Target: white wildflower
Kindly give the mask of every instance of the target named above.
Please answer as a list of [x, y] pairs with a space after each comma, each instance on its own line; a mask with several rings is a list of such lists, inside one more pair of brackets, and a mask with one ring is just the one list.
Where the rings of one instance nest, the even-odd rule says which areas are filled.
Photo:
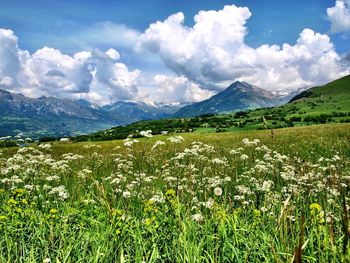
[[249, 159], [249, 156], [245, 154], [242, 154], [240, 157], [240, 159], [244, 161], [245, 160]]
[[202, 215], [198, 213], [199, 214], [196, 214], [192, 215], [192, 219], [197, 222], [200, 222], [204, 220], [202, 219], [204, 219]]
[[44, 144], [41, 144], [37, 146], [40, 148], [46, 150], [50, 150], [52, 147], [52, 145], [48, 143]]
[[128, 191], [124, 191], [123, 194], [124, 199], [125, 198], [129, 198], [131, 195], [132, 194]]
[[124, 146], [129, 147], [131, 147], [134, 143], [138, 143], [139, 141], [140, 140], [127, 138], [124, 140]]
[[184, 138], [181, 136], [176, 136], [168, 138], [168, 141], [172, 142], [170, 143], [178, 144], [184, 141]]
[[222, 188], [218, 187], [217, 186], [214, 190], [214, 194], [217, 196], [221, 196], [223, 192]]
[[261, 186], [261, 191], [267, 192], [270, 191], [271, 188], [274, 183], [272, 182], [274, 181], [269, 180], [268, 181], [264, 181], [262, 187]]
[[141, 131], [140, 134], [141, 136], [148, 137], [148, 138], [153, 137], [152, 132], [151, 130], [146, 130], [148, 131]]
[[153, 144], [152, 149], [153, 150], [159, 146], [164, 145], [165, 145], [165, 142], [159, 140], [157, 141]]
[[202, 202], [202, 205], [205, 206], [205, 207], [211, 209], [214, 204], [214, 200], [211, 198], [209, 198], [207, 202]]

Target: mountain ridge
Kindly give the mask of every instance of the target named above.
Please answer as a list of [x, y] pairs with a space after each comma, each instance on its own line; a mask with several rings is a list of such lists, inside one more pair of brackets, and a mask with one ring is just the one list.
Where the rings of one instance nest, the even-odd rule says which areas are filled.
[[143, 120], [155, 120], [167, 118], [178, 118], [198, 116], [204, 114], [210, 114], [225, 113], [244, 110], [277, 106], [289, 101], [294, 95], [290, 94], [287, 96], [277, 95], [269, 91], [245, 82], [236, 81], [224, 90], [203, 101], [191, 104], [181, 107], [183, 105], [171, 105], [141, 102], [125, 101], [117, 101], [111, 104], [102, 106], [94, 105], [88, 101], [82, 99], [78, 100], [62, 99], [42, 96], [38, 98], [29, 98], [21, 94], [14, 93], [0, 89], [0, 136], [14, 135], [21, 133], [36, 138], [51, 136], [55, 137], [70, 136], [89, 133], [110, 128], [116, 126], [126, 125]]
[[179, 108], [175, 106], [152, 106], [145, 103], [135, 102], [122, 102], [118, 101], [110, 105], [102, 107], [98, 107], [85, 100], [80, 100], [62, 99], [42, 96], [38, 98], [30, 98], [23, 95], [0, 89], [0, 137], [9, 135], [13, 136], [20, 133], [34, 138], [47, 137], [56, 137], [69, 136], [93, 132], [119, 125], [125, 125], [137, 121], [151, 119], [158, 119], [168, 117]]
[[311, 88], [308, 92], [317, 90], [317, 96], [311, 97], [304, 97], [286, 104], [276, 107], [261, 108], [253, 110], [240, 111], [233, 113], [216, 115], [208, 114], [187, 118], [177, 118], [148, 121], [142, 121], [121, 127], [114, 127], [106, 130], [83, 136], [74, 137], [72, 141], [85, 141], [89, 140], [93, 141], [123, 139], [127, 138], [130, 134], [136, 137], [141, 137], [139, 131], [146, 130], [152, 130], [152, 134], [191, 132], [201, 133], [258, 130], [271, 130], [271, 136], [274, 136], [273, 130], [280, 128], [330, 123], [350, 123], [350, 75], [319, 87]]
[[204, 114], [210, 114], [230, 112], [241, 110], [253, 109], [255, 108], [276, 106], [288, 101], [285, 97], [276, 95], [269, 91], [245, 82], [236, 81], [224, 90], [203, 101], [192, 104], [184, 107], [174, 114], [174, 117], [192, 117]]

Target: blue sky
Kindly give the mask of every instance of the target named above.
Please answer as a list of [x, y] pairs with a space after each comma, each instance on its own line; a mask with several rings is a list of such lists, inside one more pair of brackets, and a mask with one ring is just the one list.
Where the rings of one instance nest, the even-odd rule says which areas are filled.
[[[293, 44], [302, 30], [307, 27], [321, 33], [329, 33], [330, 23], [327, 19], [326, 9], [335, 5], [333, 0], [298, 0], [294, 1], [278, 0], [239, 0], [233, 1], [211, 0], [164, 0], [132, 1], [88, 0], [72, 1], [62, 0], [58, 1], [52, 0], [37, 0], [32, 1], [14, 0], [10, 1], [2, 1], [0, 13], [0, 27], [12, 29], [20, 39], [20, 46], [26, 50], [34, 51], [44, 46], [56, 47], [67, 53], [77, 51], [57, 42], [57, 36], [64, 37], [71, 36], [98, 23], [109, 21], [118, 24], [123, 24], [140, 31], [144, 30], [153, 22], [166, 19], [169, 15], [181, 11], [186, 15], [186, 25], [193, 26], [193, 17], [199, 10], [219, 10], [225, 5], [234, 4], [238, 6], [247, 6], [253, 14], [247, 24], [249, 31], [247, 42], [254, 46], [265, 44], [282, 44], [286, 42]], [[330, 34], [338, 52], [350, 52], [349, 39], [336, 35]]]
[[0, 88], [34, 97], [39, 95], [86, 99], [101, 104], [109, 103], [119, 99], [160, 101], [168, 103], [198, 101], [211, 95], [237, 80], [243, 80], [275, 92], [289, 92], [298, 88], [325, 83], [350, 72], [350, 0], [298, 0], [294, 1], [276, 0], [151, 0], [144, 1], [51, 0], [6, 0], [1, 2], [0, 17], [0, 81]]

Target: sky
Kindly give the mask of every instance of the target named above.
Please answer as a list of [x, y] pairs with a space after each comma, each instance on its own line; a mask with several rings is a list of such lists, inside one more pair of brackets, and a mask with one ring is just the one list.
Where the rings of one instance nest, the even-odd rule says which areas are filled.
[[75, 99], [85, 99], [102, 106], [118, 100], [140, 101], [172, 104], [194, 102], [205, 99], [222, 90], [235, 81], [245, 81], [270, 91], [283, 94], [302, 88], [323, 84], [350, 73], [350, 0], [310, 0], [306, 1], [266, 0], [153, 0], [143, 1], [53, 0], [3, 0], [0, 9], [0, 88], [32, 97], [47, 96]]

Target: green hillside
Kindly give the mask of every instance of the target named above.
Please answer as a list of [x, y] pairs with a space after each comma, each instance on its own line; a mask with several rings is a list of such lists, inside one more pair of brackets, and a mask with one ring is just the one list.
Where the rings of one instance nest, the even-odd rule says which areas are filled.
[[297, 119], [301, 118], [301, 122], [309, 123], [311, 119], [319, 118], [321, 122], [348, 122], [349, 120], [350, 104], [350, 75], [348, 75], [325, 85], [312, 88], [307, 90], [292, 98], [290, 102], [279, 107], [267, 109], [260, 109], [250, 113], [250, 117], [269, 116], [277, 114], [278, 115], [282, 115], [286, 118], [297, 120]]
[[291, 99], [291, 102], [305, 98], [315, 98], [327, 96], [336, 96], [342, 94], [350, 94], [350, 75], [344, 77], [327, 84], [323, 86], [320, 86], [309, 89], [303, 92]]
[[254, 130], [267, 129], [275, 129], [288, 127], [301, 126], [330, 123], [350, 123], [350, 76], [346, 76], [323, 86], [315, 87], [303, 92], [295, 97], [288, 103], [279, 107], [263, 108], [255, 110], [240, 111], [229, 114], [223, 114], [219, 115], [211, 114], [205, 114], [197, 117], [168, 119], [149, 121], [143, 121], [124, 126], [116, 127], [88, 135], [79, 136], [73, 139], [79, 141], [85, 141], [90, 140], [95, 141], [102, 140], [125, 139], [130, 133], [139, 138], [139, 131], [144, 130], [152, 130], [153, 134], [159, 134], [163, 132], [174, 133], [192, 132], [201, 133]]

